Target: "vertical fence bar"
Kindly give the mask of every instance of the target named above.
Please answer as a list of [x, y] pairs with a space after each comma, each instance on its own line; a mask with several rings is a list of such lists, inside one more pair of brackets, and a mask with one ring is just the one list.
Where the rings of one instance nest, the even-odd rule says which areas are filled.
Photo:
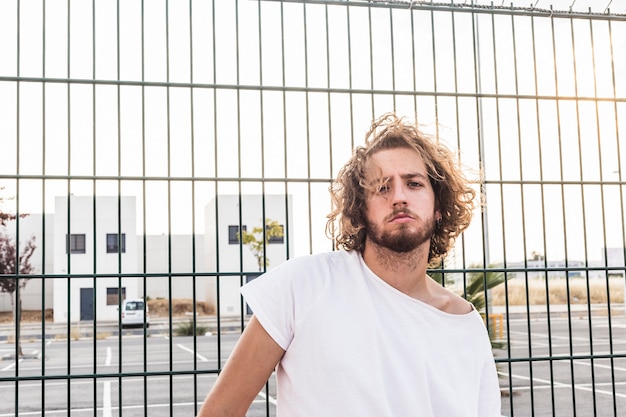
[[[96, 224], [97, 214], [97, 179], [96, 181], [98, 162], [96, 154], [97, 144], [97, 102], [96, 98], [97, 92], [95, 82], [91, 87], [92, 113], [91, 112], [92, 122], [92, 153], [91, 157], [92, 163], [92, 179], [91, 183], [92, 201], [92, 211], [93, 221], [92, 230], [93, 236], [92, 249], [94, 253], [92, 267], [92, 284], [94, 291], [92, 292], [93, 314], [93, 340], [92, 345], [93, 353], [92, 362], [94, 376], [98, 373], [98, 354], [97, 331], [98, 327], [97, 300], [97, 295], [96, 291], [97, 285], [97, 246], [96, 242], [97, 230]], [[96, 5], [95, 0], [91, 1], [91, 16], [92, 52], [91, 56], [92, 60], [92, 66], [91, 75], [94, 80], [97, 78], [97, 50], [96, 46], [97, 32]], [[93, 377], [93, 416], [97, 417], [98, 377]], [[110, 387], [110, 382], [103, 382], [103, 388], [106, 383]], [[118, 290], [118, 300], [120, 295]]]
[[[526, 298], [526, 321], [528, 336], [528, 357], [533, 358], [533, 336], [531, 322], [529, 288], [530, 284], [528, 270], [528, 253], [526, 233], [527, 229], [527, 224], [525, 212], [525, 179], [524, 170], [521, 162], [519, 165], [520, 193], [521, 217], [522, 239], [522, 251], [524, 258], [523, 262], [525, 271], [524, 274]], [[517, 139], [518, 150], [520, 157], [523, 155], [520, 111], [519, 100], [516, 80], [516, 109]], [[534, 388], [535, 384], [534, 371], [535, 371], [533, 362], [529, 360], [528, 365], [530, 389], [531, 415], [535, 416], [535, 397]], [[494, 65], [497, 60], [495, 47], [494, 49]], [[494, 46], [496, 41], [495, 34], [495, 26], [493, 31], [494, 41]], [[502, 143], [502, 136], [498, 141], [499, 145]], [[498, 87], [496, 82], [496, 95]]]
[[[285, 198], [284, 204], [286, 216], [285, 217], [285, 233], [287, 237], [291, 235], [291, 229], [289, 201], [289, 183], [286, 179], [289, 177], [288, 152], [287, 127], [287, 109], [286, 88], [285, 41], [285, 25], [284, 4], [281, 0], [280, 5], [280, 23], [281, 45], [281, 63], [280, 67], [281, 73], [282, 91], [281, 95], [282, 103], [282, 121], [283, 165], [283, 171], [285, 179], [283, 183], [283, 187]], [[287, 238], [285, 248], [285, 258], [289, 259], [291, 240]]]
[[[218, 220], [220, 211], [219, 208], [219, 196], [220, 184], [216, 179], [215, 183], [215, 199], [214, 208], [216, 213], [215, 224], [216, 234], [214, 243], [216, 250], [215, 261], [216, 259], [215, 280], [216, 301], [217, 353], [217, 371], [221, 373], [222, 365], [222, 325], [220, 287], [221, 274], [220, 251], [219, 239], [220, 233]], [[213, 128], [214, 148], [214, 163], [215, 177], [217, 178], [219, 172], [217, 131], [219, 121], [217, 115], [217, 88], [213, 88], [213, 116], [214, 124]], [[216, 15], [215, 0], [212, 0], [211, 5], [212, 31], [212, 54], [213, 84], [216, 85], [217, 79], [216, 30], [215, 31]]]
[[[117, 199], [116, 204], [117, 225], [116, 229], [117, 253], [116, 252], [118, 278], [117, 279], [117, 297], [119, 313], [118, 342], [118, 368], [119, 372], [118, 381], [118, 415], [123, 416], [123, 390], [124, 382], [123, 374], [124, 370], [123, 365], [123, 336], [121, 315], [125, 313], [122, 310], [125, 291], [123, 284], [122, 254], [120, 241], [121, 233], [121, 198], [121, 154], [122, 142], [121, 119], [121, 44], [120, 17], [120, 0], [116, 0], [116, 19], [115, 23], [116, 27], [115, 43], [116, 49], [116, 120], [117, 124], [116, 128], [117, 150], [116, 158], [117, 164], [117, 174], [118, 178], [116, 182]], [[97, 286], [94, 289], [94, 298], [97, 291]], [[94, 250], [94, 258], [97, 253]], [[96, 239], [95, 233], [93, 238]], [[94, 224], [96, 219], [94, 216]]]
[[[329, 173], [328, 177], [332, 179], [333, 173], [333, 144], [332, 121], [332, 109], [331, 90], [332, 86], [331, 79], [331, 69], [330, 40], [330, 33], [328, 9], [328, 5], [324, 5], [325, 19], [325, 36], [326, 58], [326, 70], [327, 86], [328, 90], [326, 95], [327, 99], [328, 134], [329, 154]], [[286, 242], [289, 239], [285, 239]]]
[[[46, 376], [46, 370], [45, 361], [46, 355], [46, 301], [45, 297], [46, 293], [46, 281], [45, 277], [46, 273], [46, 222], [45, 215], [42, 215], [41, 233], [42, 239], [41, 252], [42, 250], [41, 293], [41, 369], [41, 375]], [[46, 108], [45, 104], [46, 100], [46, 90], [45, 83], [41, 82], [41, 91], [42, 101], [41, 105], [42, 117], [42, 144], [43, 150], [42, 154], [41, 171], [42, 176], [45, 176], [46, 170]], [[46, 11], [45, 4], [42, 3], [42, 77], [46, 78], [46, 61], [45, 57], [46, 45]], [[40, 380], [41, 394], [41, 409], [44, 410], [46, 402], [45, 396], [46, 388], [44, 379]], [[42, 213], [46, 212], [45, 194], [46, 186], [46, 182], [42, 178], [41, 182], [42, 188]], [[16, 402], [15, 409], [19, 411], [19, 404]]]
[[[535, 19], [532, 15], [530, 19], [531, 27], [533, 67], [533, 75], [534, 91], [536, 96], [535, 100], [535, 110], [537, 117], [537, 127], [539, 170], [539, 174], [542, 216], [541, 215], [542, 227], [543, 265], [544, 270], [546, 311], [548, 346], [549, 358], [553, 357], [552, 325], [550, 303], [550, 294], [548, 264], [548, 257], [546, 219], [545, 191], [543, 165], [544, 161], [543, 155], [541, 151], [542, 147], [541, 140], [542, 136], [541, 129], [541, 120], [538, 79], [537, 55], [535, 38]], [[551, 405], [552, 415], [556, 413], [554, 374], [554, 363], [551, 358], [549, 362], [550, 386]], [[512, 15], [511, 20], [513, 33], [514, 45], [514, 52], [516, 59], [515, 71], [516, 89], [515, 94], [519, 95], [517, 56], [517, 50], [515, 47], [515, 19]], [[562, 164], [561, 158], [558, 164]], [[518, 126], [519, 124], [519, 114], [518, 116]]]
[[[145, 306], [145, 312], [148, 313], [147, 304], [148, 285], [147, 276], [147, 224], [146, 220], [147, 214], [147, 203], [146, 180], [147, 173], [146, 166], [146, 117], [145, 76], [145, 9], [144, 0], [141, 0], [140, 26], [141, 68], [141, 169], [142, 178], [141, 185], [142, 206], [141, 208], [142, 218], [142, 260], [141, 264], [143, 291]], [[148, 377], [144, 374], [143, 381], [143, 390], [144, 402], [143, 407], [144, 417], [148, 417]], [[147, 343], [144, 337], [143, 352], [143, 372], [147, 374], [148, 368], [148, 358]], [[146, 315], [144, 313], [144, 321]]]
[[[259, 90], [259, 102], [260, 130], [259, 134], [261, 143], [261, 193], [262, 223], [261, 221], [263, 244], [263, 272], [266, 272], [268, 262], [267, 259], [267, 251], [266, 244], [268, 240], [266, 236], [267, 230], [266, 204], [265, 163], [264, 104], [264, 92]], [[263, 60], [263, 44], [262, 7], [260, 1], [257, 8], [258, 20], [258, 38], [259, 81], [260, 85], [264, 85]], [[270, 412], [269, 380], [265, 385], [265, 407], [266, 415], [269, 416]], [[244, 284], [242, 276], [240, 279], [240, 287]], [[242, 318], [244, 317], [243, 304], [242, 302]]]
[[[600, 183], [599, 187], [600, 191], [600, 214], [603, 226], [606, 225], [605, 188], [602, 168], [603, 164], [601, 138], [600, 117], [597, 82], [597, 76], [594, 35], [593, 26], [593, 20], [588, 20], [589, 26], [591, 47], [590, 51], [593, 75], [593, 82], [596, 128], [598, 151], [598, 155], [599, 177]], [[602, 228], [602, 236], [604, 260], [604, 272], [607, 294], [610, 283], [609, 279], [608, 260], [608, 251], [607, 244], [606, 227]], [[611, 378], [612, 396], [612, 401], [614, 409], [614, 416], [616, 416], [616, 400], [615, 381], [613, 371], [613, 358], [610, 357], [612, 374]], [[611, 315], [610, 298], [607, 298], [607, 319], [609, 324], [608, 329], [610, 336], [612, 331], [611, 326]], [[591, 330], [591, 294], [589, 290], [589, 313], [590, 321], [589, 326]], [[612, 338], [609, 338], [610, 342], [610, 353], [612, 356]], [[591, 348], [593, 354], [593, 344], [591, 342]], [[593, 360], [592, 358], [592, 370], [593, 368]], [[594, 393], [595, 391], [595, 383], [594, 385]], [[592, 342], [592, 337], [589, 341]]]
[[[373, 90], [375, 85], [374, 80], [374, 67], [373, 46], [372, 23], [372, 8], [367, 8], [368, 16], [368, 25], [367, 23], [368, 31], [369, 52], [370, 80], [370, 90]], [[372, 119], [376, 116], [375, 111], [375, 105], [374, 94], [370, 94], [371, 106], [371, 114], [370, 118]], [[308, 68], [308, 63], [304, 66]], [[308, 82], [305, 86], [308, 87]], [[307, 109], [307, 115], [308, 113], [308, 107]]]
[[167, 186], [167, 246], [167, 257], [168, 311], [169, 309], [168, 320], [169, 325], [168, 334], [169, 364], [169, 416], [173, 417], [174, 408], [173, 403], [174, 399], [173, 382], [174, 373], [173, 360], [173, 307], [172, 274], [173, 270], [172, 265], [172, 185], [171, 181], [172, 171], [171, 163], [172, 159], [172, 138], [171, 106], [170, 65], [170, 0], [165, 0], [165, 55], [166, 77], [166, 104], [167, 158], [167, 178], [166, 182]]
[[[415, 44], [415, 14], [418, 13], [411, 8], [409, 9], [410, 17], [410, 23], [411, 45], [411, 61], [413, 65], [411, 70], [412, 74], [412, 91], [417, 92], [417, 74], [416, 70], [417, 62], [416, 57], [417, 59]], [[413, 101], [414, 111], [413, 118], [417, 126], [419, 121], [418, 114], [418, 95], [413, 93]], [[456, 72], [456, 66], [455, 69]]]
[[438, 88], [437, 65], [437, 59], [436, 52], [437, 48], [436, 41], [435, 15], [434, 10], [430, 10], [430, 18], [432, 34], [432, 45], [433, 79], [433, 90], [432, 92], [434, 100], [435, 125], [435, 129], [436, 133], [435, 136], [438, 140], [440, 137], [439, 131], [440, 125], [439, 117]]
[[188, 16], [189, 20], [189, 38], [190, 62], [189, 77], [191, 86], [190, 91], [190, 121], [191, 156], [191, 218], [192, 248], [192, 311], [193, 317], [192, 321], [193, 325], [193, 371], [193, 405], [194, 415], [198, 414], [198, 356], [199, 352], [196, 329], [198, 328], [197, 313], [197, 276], [196, 247], [196, 211], [195, 207], [196, 203], [196, 171], [195, 148], [196, 133], [194, 105], [194, 62], [193, 1], [189, 0], [188, 6], [189, 10]]
[[[21, 115], [21, 85], [18, 79], [16, 83], [16, 121], [16, 174], [20, 175], [20, 153], [21, 125], [20, 121]], [[16, 73], [19, 78], [21, 74], [21, 0], [18, 0], [16, 10], [16, 28], [17, 32], [16, 37]], [[20, 336], [16, 320], [14, 324], [15, 328], [15, 335], [16, 341], [14, 350], [16, 359], [15, 375], [16, 379], [14, 384], [15, 416], [19, 416], [19, 382], [17, 378], [19, 375], [19, 353], [18, 349]], [[16, 179], [16, 183], [19, 184], [19, 179]], [[13, 307], [14, 312], [17, 310]]]
[[[390, 7], [388, 11], [389, 13], [390, 41], [390, 46], [389, 48], [391, 56], [391, 77], [393, 96], [392, 94], [393, 110], [395, 112], [397, 111], [396, 100], [396, 80], [395, 73], [396, 75], [395, 57], [394, 26], [393, 11]], [[371, 87], [374, 88], [374, 86]]]
[[[47, 243], [46, 222], [46, 218], [45, 214], [47, 210], [46, 201], [46, 182], [45, 178], [46, 172], [46, 143], [47, 139], [46, 134], [46, 84], [41, 82], [42, 102], [41, 106], [42, 112], [42, 144], [43, 148], [42, 159], [42, 168], [41, 173], [43, 177], [41, 181], [42, 189], [41, 193], [42, 203], [42, 227], [41, 231], [42, 239], [41, 249], [42, 253], [41, 257], [42, 261], [41, 294], [42, 313], [41, 324], [42, 331], [41, 340], [41, 373], [43, 378], [47, 374], [45, 361], [46, 355], [46, 292], [46, 257], [47, 253], [46, 249]], [[42, 29], [42, 77], [46, 79], [46, 64], [45, 53], [46, 49], [47, 17], [45, 3], [42, 3], [43, 28]], [[46, 386], [45, 379], [41, 379], [41, 409], [46, 410]], [[18, 404], [16, 404], [16, 411], [18, 408]]]
[[[563, 137], [561, 123], [561, 104], [559, 84], [560, 81], [558, 69], [557, 50], [555, 27], [555, 20], [553, 16], [550, 16], [550, 23], [553, 58], [553, 70], [555, 87], [557, 126], [557, 132], [559, 152], [559, 160], [564, 161], [562, 142]], [[565, 283], [566, 281], [566, 292], [569, 301], [570, 288], [569, 257], [567, 222], [568, 219], [565, 202], [565, 180], [564, 165], [560, 163], [559, 178], [560, 182], [561, 200], [562, 204], [560, 208], [563, 214], [563, 233], [564, 255], [565, 260], [564, 265], [566, 272]], [[573, 382], [575, 375], [573, 355], [573, 339], [572, 316], [571, 305], [568, 301], [567, 306], [567, 317], [569, 353], [570, 377]], [[576, 410], [576, 392], [574, 384], [571, 385], [572, 405], [573, 410]], [[533, 39], [534, 43], [537, 40]]]
[[[311, 137], [310, 128], [310, 107], [309, 84], [309, 76], [308, 72], [309, 64], [308, 24], [307, 9], [309, 5], [305, 4], [303, 6], [303, 43], [304, 53], [305, 83], [305, 110], [306, 144], [307, 176], [307, 178], [311, 178], [311, 145], [310, 141]], [[312, 218], [311, 201], [311, 183], [307, 181], [308, 216], [308, 221], [309, 251], [311, 252], [313, 247], [312, 230], [312, 226], [311, 222]], [[370, 40], [371, 38], [371, 24], [370, 27]]]
[[[457, 44], [458, 40], [457, 35], [457, 24], [455, 11], [451, 10], [450, 14], [451, 24], [452, 48], [453, 70], [454, 78], [453, 80], [455, 93], [459, 91], [459, 67], [460, 65], [458, 55]], [[454, 95], [455, 117], [455, 123], [456, 127], [455, 132], [456, 136], [457, 156], [457, 162], [462, 165], [462, 159], [461, 152], [457, 150], [462, 149], [461, 138], [459, 102], [459, 97], [457, 93]], [[466, 261], [465, 236], [461, 235], [459, 238], [461, 249], [462, 265], [462, 269], [466, 269], [467, 266]], [[440, 265], [441, 269], [441, 285], [446, 286], [445, 260], [442, 260]], [[467, 276], [464, 272], [462, 275], [463, 296], [467, 294]], [[486, 300], [486, 320], [488, 320], [488, 306], [489, 300]], [[455, 260], [453, 268], [458, 268], [458, 262]], [[417, 108], [415, 108], [415, 114], [417, 114]]]
[[[613, 111], [615, 115], [616, 151], [617, 170], [619, 195], [619, 212], [624, 214], [624, 199], [622, 181], [620, 135], [618, 116], [615, 60], [612, 27], [612, 23], [610, 19], [607, 23], [608, 29], [610, 60], [611, 58], [611, 79], [612, 95]], [[611, 377], [613, 393], [613, 400], [614, 416], [618, 416], [615, 380], [615, 353], [613, 339], [613, 325], [612, 316], [610, 313], [608, 317], [609, 335], [609, 349], [611, 356], [610, 360], [611, 366]], [[621, 224], [621, 239], [623, 248], [626, 248], [626, 228], [623, 215], [620, 216]], [[612, 302], [609, 285], [607, 281], [606, 293], [607, 301], [607, 307], [611, 313], [611, 306]], [[626, 264], [626, 249], [622, 249], [622, 255]], [[622, 269], [622, 276], [626, 277], [626, 269]], [[625, 306], [626, 300], [623, 300]]]
[[[348, 4], [346, 12], [347, 35], [348, 55], [348, 70], [349, 74], [348, 78], [349, 94], [350, 118], [350, 128], [351, 136], [350, 140], [351, 148], [352, 150], [354, 147], [354, 112], [353, 103], [354, 93], [352, 92], [353, 88], [353, 77], [352, 54], [353, 50], [352, 46], [351, 25], [351, 16], [350, 12], [352, 9]], [[334, 249], [335, 242], [332, 243]]]
[[[576, 111], [576, 116], [577, 138], [579, 157], [580, 181], [581, 203], [583, 231], [584, 235], [585, 278], [587, 293], [589, 295], [589, 270], [588, 235], [588, 228], [586, 216], [585, 194], [585, 186], [586, 180], [583, 159], [582, 136], [581, 128], [580, 99], [575, 99]], [[591, 375], [593, 411], [593, 416], [597, 415], [594, 361], [593, 336], [590, 300], [587, 300], [587, 320], [590, 352], [589, 352], [591, 367], [590, 366]], [[578, 97], [578, 76], [576, 58], [576, 38], [574, 28], [574, 20], [570, 17], [569, 24], [572, 47], [573, 69], [575, 96]]]
[[[70, 85], [69, 81], [66, 85], [67, 103], [67, 112], [66, 125], [68, 133], [67, 138], [67, 214], [67, 235], [66, 239], [67, 243], [66, 247], [67, 249], [67, 311], [67, 376], [72, 374], [71, 363], [72, 365], [71, 346], [71, 324], [72, 320], [71, 293], [72, 258], [71, 241], [71, 208], [72, 204], [71, 197], [71, 141], [72, 137], [71, 130], [71, 96]], [[67, 16], [67, 63], [67, 80], [71, 78], [71, 33], [70, 16], [71, 6], [68, 1], [66, 14]], [[67, 413], [68, 417], [71, 415], [71, 380], [68, 376], [67, 383]]]
[[[475, 78], [474, 83], [474, 89], [476, 93], [476, 122], [478, 130], [478, 162], [480, 169], [484, 169], [485, 163], [484, 124], [483, 113], [483, 96], [482, 75], [479, 20], [479, 15], [472, 12], [472, 49]], [[490, 261], [489, 247], [488, 208], [485, 206], [481, 211], [482, 253], [482, 260], [483, 268], [489, 265]], [[484, 172], [480, 180], [480, 193], [487, 201], [487, 180]], [[467, 286], [467, 279], [466, 270], [463, 273], [463, 291], [466, 292]], [[485, 323], [489, 329], [488, 312], [486, 309]], [[433, 52], [433, 65], [436, 65], [435, 57]], [[435, 93], [436, 91], [436, 76], [435, 78]], [[437, 108], [437, 102], [435, 102], [435, 108]], [[433, 28], [433, 39], [434, 37], [434, 26]], [[511, 399], [511, 407], [513, 402]]]

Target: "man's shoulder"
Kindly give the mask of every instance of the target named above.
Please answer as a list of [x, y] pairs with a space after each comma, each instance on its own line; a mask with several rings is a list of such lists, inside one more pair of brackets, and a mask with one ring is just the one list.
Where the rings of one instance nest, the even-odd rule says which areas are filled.
[[273, 277], [281, 277], [287, 280], [301, 283], [311, 281], [319, 283], [332, 278], [340, 276], [342, 277], [351, 275], [357, 270], [359, 262], [358, 254], [342, 250], [326, 252], [300, 256], [291, 259], [278, 266], [267, 274]]
[[289, 260], [285, 263], [294, 266], [310, 266], [337, 265], [341, 263], [345, 263], [358, 262], [357, 254], [353, 251], [339, 250], [326, 252], [305, 255], [296, 257]]
[[451, 291], [447, 288], [443, 287], [434, 282], [431, 284], [436, 291], [436, 301], [434, 306], [440, 310], [450, 314], [459, 315], [467, 314], [472, 312], [473, 308], [472, 304], [459, 295]]

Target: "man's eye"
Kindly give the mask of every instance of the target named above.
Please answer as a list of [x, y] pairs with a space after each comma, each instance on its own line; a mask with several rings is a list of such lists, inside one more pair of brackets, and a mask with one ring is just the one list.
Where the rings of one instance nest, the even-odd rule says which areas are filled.
[[414, 181], [408, 183], [408, 186], [412, 188], [417, 188], [422, 187], [422, 183]]
[[387, 193], [390, 189], [389, 185], [385, 184], [378, 187], [378, 193], [384, 194]]

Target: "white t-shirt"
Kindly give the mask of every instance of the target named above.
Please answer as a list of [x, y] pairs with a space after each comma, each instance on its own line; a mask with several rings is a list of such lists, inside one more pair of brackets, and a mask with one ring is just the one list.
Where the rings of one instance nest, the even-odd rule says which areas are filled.
[[409, 417], [500, 417], [500, 394], [495, 365], [488, 336], [481, 316], [475, 311], [462, 315], [448, 314], [404, 294], [384, 282], [367, 267], [357, 251], [338, 251], [292, 259], [242, 287], [242, 294], [265, 330], [286, 352], [277, 369], [277, 417]]

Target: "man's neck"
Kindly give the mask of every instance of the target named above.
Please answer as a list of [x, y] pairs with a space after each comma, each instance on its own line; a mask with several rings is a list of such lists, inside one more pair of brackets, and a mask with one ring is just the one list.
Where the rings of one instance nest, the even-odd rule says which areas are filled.
[[365, 245], [362, 256], [365, 263], [370, 269], [373, 272], [384, 281], [398, 290], [410, 296], [417, 298], [416, 295], [428, 290], [426, 272], [428, 261], [429, 248], [430, 242], [427, 242], [423, 245], [410, 252], [404, 253], [395, 252], [389, 249], [380, 246], [368, 239]]

